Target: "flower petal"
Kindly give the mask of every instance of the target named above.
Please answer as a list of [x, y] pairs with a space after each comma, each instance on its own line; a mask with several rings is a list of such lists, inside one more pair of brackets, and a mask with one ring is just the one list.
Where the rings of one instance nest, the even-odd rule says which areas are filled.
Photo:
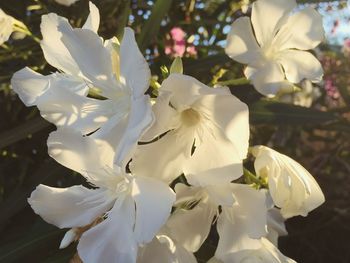
[[76, 76], [80, 75], [80, 70], [77, 64], [66, 47], [61, 40], [62, 34], [57, 28], [65, 25], [66, 27], [70, 27], [68, 20], [53, 13], [42, 16], [41, 26], [41, 31], [43, 38], [41, 42], [41, 47], [43, 51], [46, 60], [49, 64], [58, 69], [68, 74]]
[[135, 210], [134, 201], [130, 198], [125, 198], [127, 199], [117, 201], [117, 202], [108, 214], [108, 218], [101, 223], [93, 227], [84, 233], [80, 239], [78, 246], [78, 252], [81, 259], [86, 263], [106, 262], [111, 263], [136, 263], [137, 251], [138, 247], [133, 234], [133, 227], [135, 215]]
[[[131, 194], [136, 204], [136, 218], [134, 231], [136, 240], [141, 244], [149, 242], [153, 239], [155, 235], [164, 224], [170, 215], [172, 205], [175, 201], [175, 194], [169, 186], [161, 181], [146, 177], [138, 176], [133, 182]], [[155, 192], [154, 189], [158, 189]]]
[[114, 200], [110, 198], [108, 194], [105, 190], [99, 189], [94, 190], [86, 188], [82, 186], [75, 186], [67, 188], [58, 188], [46, 186], [41, 184], [33, 191], [28, 201], [35, 213], [41, 216], [46, 221], [51, 224], [53, 224], [60, 228], [69, 228], [86, 226], [101, 216], [112, 207]]
[[127, 125], [124, 133], [117, 147], [116, 152], [115, 163], [124, 168], [133, 156], [136, 149], [137, 143], [153, 122], [154, 118], [151, 106], [149, 99], [149, 96], [142, 96], [132, 101], [131, 106], [130, 112], [129, 112]]
[[12, 88], [19, 96], [26, 106], [33, 106], [37, 104], [40, 97], [47, 93], [50, 88], [58, 86], [61, 89], [66, 89], [81, 96], [86, 96], [88, 92], [88, 88], [86, 84], [80, 80], [67, 75], [57, 73], [46, 76], [44, 76], [34, 71], [27, 67], [25, 67], [14, 74], [11, 80], [11, 84]]
[[252, 17], [251, 17], [254, 30], [257, 40], [261, 47], [263, 47], [271, 44], [272, 40], [277, 32], [280, 28], [282, 23], [288, 18], [287, 16], [297, 5], [295, 0], [260, 0], [252, 3]]
[[250, 20], [250, 18], [246, 17], [241, 17], [234, 21], [232, 25], [231, 24], [231, 29], [227, 37], [227, 44], [225, 48], [226, 54], [231, 58], [241, 63], [246, 64], [254, 64], [255, 61], [262, 59], [261, 50], [257, 43], [254, 35], [252, 30], [252, 26]]
[[262, 94], [268, 97], [272, 97], [276, 95], [280, 90], [288, 91], [292, 91], [293, 89], [292, 84], [291, 84], [285, 80], [285, 76], [280, 64], [274, 62], [270, 62], [259, 68], [247, 67], [244, 72], [246, 77], [251, 81], [257, 91]]
[[89, 3], [89, 7], [90, 13], [85, 23], [82, 28], [91, 30], [96, 33], [97, 33], [99, 27], [100, 21], [100, 14], [98, 9], [90, 0]]
[[294, 83], [298, 83], [304, 79], [312, 80], [310, 81], [314, 82], [318, 82], [322, 79], [323, 71], [321, 63], [310, 53], [305, 51], [291, 50], [286, 50], [282, 52], [281, 51], [278, 61], [282, 64], [286, 77], [290, 82]]
[[131, 28], [126, 27], [124, 30], [124, 33], [120, 48], [120, 72], [121, 78], [124, 78], [125, 83], [132, 91], [134, 98], [137, 98], [144, 95], [144, 94], [149, 87], [151, 73], [147, 62], [140, 51], [138, 47], [135, 39], [134, 32]]
[[[134, 175], [138, 176], [139, 175], [156, 178], [168, 183], [172, 182], [176, 178], [183, 172], [183, 164], [186, 159], [190, 158], [192, 143], [193, 145], [193, 138], [186, 137], [180, 140], [178, 138], [176, 131], [171, 131], [155, 142], [143, 145], [138, 145], [132, 161], [130, 164], [130, 169]], [[171, 144], [171, 149], [168, 148]]]
[[63, 130], [57, 130], [59, 131], [52, 132], [49, 137], [47, 142], [49, 155], [59, 163], [83, 175], [92, 183], [97, 183], [101, 180], [103, 180], [102, 176], [104, 171], [107, 167], [113, 167], [114, 151], [106, 142], [100, 140], [96, 140], [90, 137], [83, 137], [80, 133]]
[[316, 10], [310, 7], [308, 7], [289, 17], [286, 23], [282, 26], [281, 26], [280, 30], [276, 36], [275, 42], [279, 50], [292, 49], [308, 50], [316, 47], [324, 39], [325, 35], [323, 26], [322, 17]]
[[194, 252], [198, 250], [206, 239], [208, 237], [214, 217], [216, 214], [216, 207], [210, 205], [206, 203], [201, 202], [196, 206], [190, 210], [179, 209], [175, 211], [169, 219], [166, 225], [169, 232], [173, 239], [183, 245], [183, 247], [189, 251]]
[[159, 235], [152, 240], [152, 242], [143, 247], [139, 248], [139, 253], [137, 263], [148, 263], [152, 262], [171, 263], [197, 263], [197, 261], [192, 253], [183, 248], [180, 243], [175, 243], [171, 238], [167, 236], [162, 234], [163, 235]]
[[255, 170], [258, 176], [268, 178], [269, 190], [275, 205], [281, 208], [281, 212], [284, 218], [289, 218], [298, 215], [306, 216], [311, 211], [322, 204], [325, 199], [322, 191], [316, 181], [308, 171], [302, 166], [291, 158], [265, 146], [260, 145], [253, 148], [252, 152], [256, 159], [254, 163]]
[[169, 91], [173, 93], [170, 100], [171, 105], [177, 110], [179, 111], [190, 108], [190, 107], [200, 96], [208, 94], [219, 94], [226, 95], [230, 94], [229, 89], [221, 88], [214, 89], [209, 87], [192, 77], [186, 75], [174, 73], [164, 80], [160, 89], [160, 92], [165, 91]]
[[[111, 100], [100, 100], [84, 97], [76, 94], [58, 85], [63, 83], [59, 81], [53, 81], [52, 84], [46, 93], [38, 98], [37, 102], [37, 106], [40, 111], [40, 113], [45, 119], [59, 127], [67, 128], [73, 130], [79, 131], [83, 134], [94, 132], [104, 124], [114, 113], [113, 109], [115, 108], [114, 102]], [[69, 82], [64, 84], [69, 85]]]

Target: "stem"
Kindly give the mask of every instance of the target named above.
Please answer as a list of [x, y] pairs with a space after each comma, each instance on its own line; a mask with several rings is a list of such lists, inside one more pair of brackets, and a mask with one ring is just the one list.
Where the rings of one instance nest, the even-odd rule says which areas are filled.
[[252, 182], [258, 185], [258, 186], [267, 188], [267, 184], [262, 180], [255, 175], [247, 169], [244, 166], [243, 168], [243, 172], [244, 170], [243, 174], [248, 181]]

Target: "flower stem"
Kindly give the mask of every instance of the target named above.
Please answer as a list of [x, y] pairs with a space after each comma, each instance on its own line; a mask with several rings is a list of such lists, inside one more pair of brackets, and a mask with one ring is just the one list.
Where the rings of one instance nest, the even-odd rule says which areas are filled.
[[218, 85], [225, 86], [230, 85], [234, 86], [239, 85], [248, 84], [250, 83], [249, 80], [243, 77], [243, 78], [234, 79], [223, 81], [222, 81], [215, 83]]

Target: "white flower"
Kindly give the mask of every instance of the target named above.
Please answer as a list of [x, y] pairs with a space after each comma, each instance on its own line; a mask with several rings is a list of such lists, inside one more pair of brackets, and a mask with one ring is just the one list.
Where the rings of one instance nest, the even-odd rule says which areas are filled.
[[[80, 185], [67, 188], [56, 188], [43, 185], [39, 185], [28, 200], [35, 213], [39, 214], [44, 220], [61, 228], [75, 228], [89, 225], [97, 219], [103, 217], [103, 221], [87, 231], [81, 236], [78, 246], [78, 252], [83, 261], [87, 263], [105, 262], [126, 263], [136, 262], [138, 246], [151, 242], [155, 235], [166, 221], [170, 214], [172, 205], [175, 200], [175, 194], [166, 184], [155, 179], [141, 176], [136, 177], [125, 173], [117, 167], [110, 168], [114, 153], [104, 141], [96, 140], [90, 137], [83, 137], [78, 133], [71, 133], [67, 131], [58, 131], [51, 134], [48, 140], [49, 152], [52, 157], [61, 164], [83, 174], [90, 184], [97, 188], [89, 189]], [[64, 246], [73, 239], [69, 234], [61, 245]]]
[[288, 233], [285, 226], [285, 220], [281, 214], [279, 209], [278, 209], [274, 207], [269, 210], [268, 209], [267, 220], [267, 229], [268, 233], [266, 237], [269, 241], [277, 247], [278, 247], [278, 239], [280, 236], [284, 236], [288, 234]]
[[302, 166], [291, 158], [265, 146], [254, 146], [252, 149], [252, 154], [256, 157], [254, 165], [258, 177], [268, 178], [269, 191], [274, 202], [277, 207], [281, 208], [282, 217], [288, 218], [299, 215], [306, 216], [311, 211], [321, 205], [325, 200], [323, 193], [316, 181], [308, 171]]
[[57, 3], [62, 5], [69, 6], [73, 4], [78, 1], [80, 0], [55, 0], [56, 3], [57, 1]]
[[[243, 246], [241, 250], [237, 252], [227, 254], [220, 257], [220, 260], [217, 256], [208, 261], [208, 263], [250, 263], [296, 263], [295, 261], [285, 256], [266, 238], [262, 238], [257, 240], [252, 240], [252, 243], [247, 246]], [[254, 244], [253, 247], [250, 247], [251, 244]]]
[[0, 10], [0, 45], [1, 45], [8, 40], [14, 29], [13, 28], [14, 19], [10, 16], [5, 13], [1, 8]]
[[256, 89], [262, 94], [268, 96], [274, 96], [281, 90], [291, 90], [293, 86], [289, 83], [297, 83], [304, 79], [309, 79], [314, 82], [319, 81], [323, 75], [323, 71], [320, 63], [313, 55], [305, 50], [313, 49], [324, 39], [324, 30], [322, 24], [322, 16], [310, 7], [294, 13], [290, 13], [297, 7], [296, 0], [258, 0], [252, 4], [252, 14], [251, 19], [247, 17], [243, 17], [236, 20], [232, 25], [231, 30], [227, 37], [227, 45], [225, 49], [228, 56], [241, 63], [249, 65], [244, 72], [246, 77], [251, 80]]
[[[55, 73], [48, 76], [42, 76], [29, 69], [25, 68], [14, 74], [11, 83], [13, 89], [27, 106], [36, 105], [44, 118], [53, 123], [58, 127], [71, 129], [80, 132], [85, 135], [94, 132], [93, 137], [107, 139], [114, 134], [112, 139], [114, 146], [118, 145], [116, 163], [121, 166], [126, 166], [121, 160], [128, 162], [131, 158], [130, 154], [138, 139], [153, 121], [153, 116], [148, 96], [143, 95], [149, 86], [150, 72], [148, 65], [137, 46], [133, 32], [130, 28], [126, 28], [120, 46], [115, 38], [104, 42], [96, 33], [99, 25], [99, 10], [90, 2], [90, 14], [82, 29], [73, 29], [65, 18], [60, 17], [55, 14], [49, 14], [42, 17], [41, 29], [43, 37], [41, 44], [46, 60], [63, 73]], [[89, 92], [97, 93], [105, 98], [104, 101], [86, 96]]]
[[311, 107], [312, 104], [314, 100], [321, 96], [321, 92], [320, 91], [317, 87], [313, 87], [313, 86], [312, 82], [308, 80], [304, 80], [301, 84], [301, 90], [296, 92], [284, 94], [283, 95], [279, 97], [279, 102], [280, 101], [297, 105], [305, 107]]
[[[190, 187], [180, 184], [176, 185], [175, 189], [177, 196], [176, 204], [180, 207], [184, 205], [196, 204], [191, 210], [178, 208], [169, 219], [166, 226], [173, 239], [182, 244], [185, 249], [192, 252], [197, 251], [206, 239], [210, 231], [213, 220], [217, 216], [217, 229], [220, 236], [217, 253], [220, 254], [240, 250], [240, 244], [236, 243], [234, 238], [244, 236], [245, 239], [254, 238], [259, 238], [266, 235], [266, 217], [267, 210], [265, 201], [265, 193], [254, 189], [247, 185], [237, 184], [232, 184], [228, 182], [224, 182], [216, 185], [206, 185], [203, 180], [200, 185]], [[221, 214], [217, 213], [220, 205], [222, 210]]]
[[[191, 77], [180, 74], [171, 74], [163, 83], [159, 90], [160, 94], [153, 108], [156, 119], [155, 123], [140, 140], [149, 141], [165, 133], [159, 140], [139, 146], [131, 163], [130, 168], [134, 174], [142, 173], [148, 176], [160, 176], [165, 182], [171, 182], [183, 172], [191, 184], [191, 174], [207, 177], [211, 176], [213, 181], [220, 181], [222, 177], [228, 177], [232, 180], [236, 179], [242, 175], [242, 159], [246, 158], [249, 136], [248, 109], [246, 105], [230, 93], [228, 88], [211, 88]], [[213, 172], [220, 169], [220, 176], [212, 176]]]

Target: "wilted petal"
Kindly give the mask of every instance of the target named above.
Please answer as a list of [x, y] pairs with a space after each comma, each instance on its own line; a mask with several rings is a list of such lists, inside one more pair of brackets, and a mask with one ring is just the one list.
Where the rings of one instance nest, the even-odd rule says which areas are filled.
[[114, 201], [105, 190], [101, 189], [91, 190], [93, 189], [88, 189], [82, 186], [75, 186], [67, 188], [57, 188], [44, 185], [39, 185], [32, 193], [28, 201], [35, 213], [41, 216], [46, 221], [51, 224], [53, 224], [60, 228], [69, 228], [86, 226], [101, 216], [112, 207]]
[[279, 153], [265, 146], [255, 146], [252, 151], [253, 154], [256, 158], [254, 165], [257, 175], [263, 177], [268, 177], [269, 191], [276, 206], [280, 207], [283, 217], [287, 218], [299, 215], [306, 216], [311, 211], [322, 204], [325, 200], [322, 191], [317, 183], [310, 173], [305, 168], [295, 161], [287, 156]]
[[125, 83], [132, 91], [134, 98], [137, 98], [143, 95], [149, 87], [149, 85], [151, 74], [149, 67], [145, 59], [139, 49], [136, 42], [133, 29], [127, 27], [124, 29], [124, 33], [120, 48], [120, 73], [121, 77]]
[[280, 29], [280, 30], [276, 36], [275, 43], [276, 47], [280, 50], [290, 49], [294, 49], [307, 50], [315, 48], [324, 38], [325, 34], [322, 21], [322, 17], [314, 8], [308, 7], [289, 17], [287, 21]]
[[241, 63], [246, 64], [251, 64], [262, 59], [261, 50], [257, 43], [254, 35], [252, 30], [252, 26], [250, 20], [250, 18], [246, 17], [242, 17], [235, 20], [231, 26], [231, 29], [227, 37], [227, 44], [225, 48], [226, 54], [231, 58]]
[[89, 5], [89, 7], [90, 13], [85, 23], [82, 28], [85, 29], [89, 29], [96, 33], [97, 33], [99, 27], [100, 19], [100, 14], [98, 9], [90, 0]]
[[131, 195], [135, 201], [136, 207], [136, 218], [134, 231], [135, 233], [135, 237], [139, 244], [143, 244], [151, 241], [159, 230], [164, 224], [170, 215], [171, 209], [175, 199], [175, 194], [168, 185], [156, 179], [138, 176], [133, 182]]
[[252, 3], [252, 22], [256, 38], [261, 47], [270, 45], [272, 40], [277, 32], [280, 28], [282, 23], [289, 17], [287, 16], [297, 5], [295, 0], [260, 0]]
[[80, 257], [84, 263], [106, 262], [111, 263], [135, 263], [136, 261], [138, 247], [133, 232], [133, 225], [135, 221], [135, 208], [134, 201], [129, 197], [127, 197], [123, 200], [118, 200], [112, 209], [108, 214], [108, 218], [84, 233], [80, 239], [77, 249]]
[[304, 79], [310, 80], [314, 82], [317, 82], [321, 80], [323, 75], [323, 71], [321, 63], [310, 53], [305, 51], [291, 50], [286, 50], [282, 52], [281, 51], [278, 61], [282, 64], [286, 77], [290, 82], [294, 83], [298, 83]]

